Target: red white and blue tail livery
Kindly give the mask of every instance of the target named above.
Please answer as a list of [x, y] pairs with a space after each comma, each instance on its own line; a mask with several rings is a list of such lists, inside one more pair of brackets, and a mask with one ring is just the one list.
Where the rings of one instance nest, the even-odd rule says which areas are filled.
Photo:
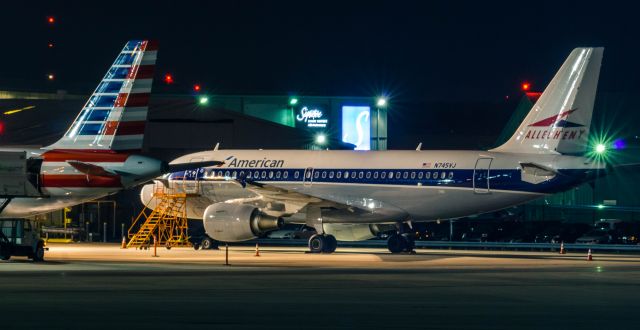
[[[39, 149], [0, 148], [0, 166], [0, 183], [0, 217], [23, 217], [51, 211], [105, 196], [147, 181], [165, 172], [201, 166], [197, 164], [171, 166], [159, 160], [140, 155], [142, 146], [157, 53], [157, 43], [146, 40], [134, 40], [127, 42], [64, 136], [52, 145]], [[14, 176], [19, 174], [21, 168], [23, 173], [24, 181]], [[5, 166], [10, 158], [15, 166]], [[27, 185], [30, 189], [16, 189]]]

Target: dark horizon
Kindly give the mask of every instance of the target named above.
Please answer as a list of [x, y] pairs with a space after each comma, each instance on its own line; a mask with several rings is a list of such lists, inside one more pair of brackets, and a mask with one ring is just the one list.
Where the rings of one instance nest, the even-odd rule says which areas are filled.
[[[49, 91], [62, 90], [77, 94], [89, 94], [127, 39], [149, 38], [159, 40], [160, 50], [154, 93], [189, 93], [193, 84], [201, 84], [204, 92], [222, 94], [373, 95], [388, 94], [393, 102], [458, 101], [498, 102], [508, 96], [517, 96], [521, 82], [530, 82], [533, 90], [542, 90], [571, 50], [580, 46], [602, 46], [606, 48], [599, 91], [633, 93], [640, 88], [640, 66], [634, 56], [640, 48], [633, 37], [633, 9], [611, 4], [597, 7], [578, 2], [570, 3], [537, 2], [531, 5], [509, 4], [438, 3], [374, 1], [366, 4], [330, 2], [316, 3], [283, 2], [271, 3], [244, 1], [224, 4], [201, 2], [164, 2], [127, 3], [126, 10], [119, 10], [112, 4], [91, 5], [48, 2], [41, 8], [31, 8], [26, 4], [7, 3], [0, 14], [3, 31], [14, 31], [5, 35], [5, 45], [16, 51], [2, 53], [4, 65], [0, 71], [0, 89]], [[160, 80], [165, 73], [171, 73], [176, 82], [168, 87]], [[53, 82], [45, 79], [49, 71], [57, 76]], [[55, 24], [47, 24], [48, 15], [55, 17]]]

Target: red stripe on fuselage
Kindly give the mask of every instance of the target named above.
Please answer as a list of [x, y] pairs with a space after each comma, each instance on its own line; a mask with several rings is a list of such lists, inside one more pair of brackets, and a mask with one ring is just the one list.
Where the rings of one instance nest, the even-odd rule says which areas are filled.
[[86, 162], [124, 162], [133, 153], [139, 152], [139, 150], [134, 150], [118, 152], [111, 150], [86, 150], [78, 149], [80, 150], [65, 149], [63, 150], [57, 149], [48, 151], [42, 154], [43, 162], [64, 162], [68, 160], [74, 160]]
[[66, 175], [62, 174], [58, 175], [54, 174], [42, 174], [42, 181], [43, 187], [48, 188], [60, 187], [61, 188], [121, 188], [122, 186], [120, 176], [111, 176], [107, 177], [86, 175]]

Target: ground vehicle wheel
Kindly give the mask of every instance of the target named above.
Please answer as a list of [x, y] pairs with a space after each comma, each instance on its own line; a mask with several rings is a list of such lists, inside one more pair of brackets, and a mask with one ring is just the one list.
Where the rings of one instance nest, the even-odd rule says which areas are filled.
[[325, 245], [323, 251], [325, 253], [334, 253], [337, 247], [337, 242], [336, 238], [332, 235], [327, 235], [323, 238], [325, 239]]
[[33, 261], [40, 262], [40, 261], [44, 261], [44, 255], [45, 253], [44, 246], [43, 242], [38, 242], [36, 249], [33, 256]]
[[194, 250], [198, 250], [200, 249], [200, 245], [196, 243], [194, 243], [193, 246]]
[[405, 241], [403, 237], [395, 233], [390, 235], [387, 241], [388, 248], [391, 253], [398, 253], [402, 252], [405, 248]]
[[213, 241], [211, 238], [207, 237], [206, 237], [202, 239], [201, 245], [202, 249], [211, 249], [213, 246]]
[[325, 237], [322, 235], [316, 234], [312, 236], [311, 236], [308, 243], [309, 248], [311, 253], [319, 253], [323, 252], [326, 243], [325, 241]]
[[0, 255], [0, 259], [2, 260], [6, 260], [5, 261], [10, 259], [11, 256], [9, 255]]
[[167, 250], [171, 250], [171, 246], [167, 246], [165, 247]]

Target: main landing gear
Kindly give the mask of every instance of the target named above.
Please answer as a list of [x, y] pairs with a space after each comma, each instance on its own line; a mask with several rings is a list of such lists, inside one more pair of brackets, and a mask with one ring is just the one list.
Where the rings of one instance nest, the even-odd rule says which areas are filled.
[[387, 243], [389, 251], [394, 254], [404, 252], [408, 253], [415, 254], [415, 242], [413, 238], [409, 234], [405, 233], [406, 234], [392, 233], [388, 238]]
[[337, 242], [336, 238], [332, 235], [326, 235], [316, 234], [311, 236], [308, 243], [309, 247], [311, 253], [332, 253], [336, 250], [337, 246]]

